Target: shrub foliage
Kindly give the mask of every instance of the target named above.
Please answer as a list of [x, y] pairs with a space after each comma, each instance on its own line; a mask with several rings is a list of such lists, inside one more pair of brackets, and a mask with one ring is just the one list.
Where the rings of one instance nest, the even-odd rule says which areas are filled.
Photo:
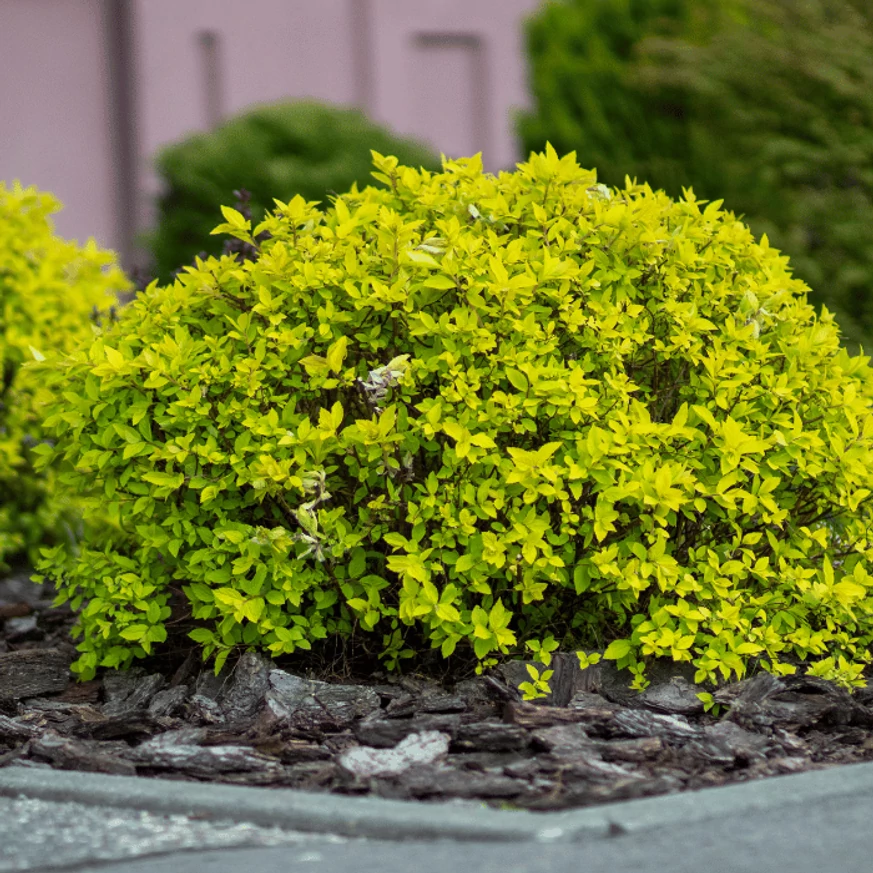
[[740, 0], [725, 5], [689, 0], [650, 2], [569, 0], [545, 5], [529, 24], [528, 43], [535, 110], [520, 121], [519, 131], [526, 149], [540, 149], [548, 139], [564, 150], [576, 149], [583, 163], [596, 167], [607, 184], [619, 184], [627, 173], [677, 196], [684, 186], [692, 186], [699, 197], [721, 197], [729, 209], [744, 216], [756, 234], [767, 233], [774, 244], [789, 255], [797, 275], [813, 288], [810, 300], [816, 305], [826, 304], [839, 320], [845, 342], [855, 348], [873, 338], [873, 242], [868, 228], [873, 214], [873, 178], [870, 171], [873, 134], [873, 19], [869, 3], [851, 0]]
[[[474, 655], [481, 666], [527, 650], [546, 662], [554, 647], [595, 647], [643, 679], [647, 660], [663, 656], [694, 663], [699, 681], [743, 675], [750, 663], [788, 674], [805, 658], [814, 674], [858, 682], [873, 632], [869, 540], [873, 426], [868, 362], [841, 349], [833, 317], [816, 314], [782, 256], [716, 203], [672, 199], [641, 184], [610, 190], [574, 161], [550, 149], [498, 178], [484, 173], [478, 158], [449, 162], [435, 175], [376, 154], [376, 177], [387, 186], [340, 195], [325, 213], [296, 196], [255, 227], [229, 207], [222, 230], [246, 242], [268, 230], [255, 260], [211, 259], [183, 272], [171, 286], [152, 285], [91, 346], [54, 369], [64, 398], [47, 422], [59, 442], [42, 452], [68, 460], [73, 488], [96, 482], [128, 536], [123, 542], [51, 551], [43, 565], [80, 613], [79, 673], [128, 663], [164, 640], [171, 612], [218, 667], [232, 650], [255, 648], [288, 655], [331, 636], [377, 651], [391, 669], [430, 648]], [[173, 593], [184, 592], [185, 610], [174, 612]]]
[[232, 202], [234, 190], [244, 189], [251, 194], [251, 207], [256, 222], [261, 219], [276, 197], [286, 201], [298, 194], [307, 200], [326, 201], [329, 194], [347, 191], [353, 183], [366, 184], [370, 177], [370, 148], [396, 155], [405, 163], [436, 169], [440, 161], [421, 144], [395, 136], [367, 119], [361, 112], [307, 101], [263, 105], [232, 118], [213, 131], [198, 134], [162, 150], [156, 163], [165, 188], [158, 202], [158, 228], [149, 241], [157, 275], [166, 280], [183, 265], [191, 264], [198, 253], [221, 254], [221, 242], [209, 234], [220, 217], [219, 206]]
[[98, 250], [92, 240], [82, 247], [54, 236], [50, 215], [61, 207], [51, 195], [17, 185], [8, 187], [0, 181], [0, 561], [38, 557], [38, 545], [56, 539], [75, 519], [68, 504], [52, 495], [53, 472], [37, 473], [33, 468], [32, 448], [41, 440], [40, 406], [48, 399], [43, 381], [23, 365], [37, 356], [53, 358], [93, 339], [91, 322], [114, 303], [113, 293], [124, 290], [127, 284], [110, 253]]

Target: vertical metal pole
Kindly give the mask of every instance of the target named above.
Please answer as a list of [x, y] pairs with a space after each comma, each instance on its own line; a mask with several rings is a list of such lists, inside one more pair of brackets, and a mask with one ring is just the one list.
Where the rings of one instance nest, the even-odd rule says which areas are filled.
[[138, 186], [137, 181], [137, 149], [135, 119], [135, 87], [132, 0], [103, 0], [104, 37], [109, 86], [109, 109], [115, 217], [117, 228], [117, 248], [121, 263], [128, 271], [134, 268], [136, 259], [135, 240], [137, 225]]
[[201, 62], [203, 81], [203, 93], [205, 113], [207, 127], [211, 130], [219, 125], [223, 117], [224, 112], [223, 97], [223, 72], [220, 54], [221, 50], [220, 36], [215, 30], [203, 30], [198, 33], [198, 41], [201, 52]]
[[349, 0], [352, 43], [352, 67], [354, 78], [354, 102], [364, 113], [371, 114], [374, 109], [374, 80], [375, 76], [374, 63], [375, 58], [373, 43], [373, 9], [372, 0]]

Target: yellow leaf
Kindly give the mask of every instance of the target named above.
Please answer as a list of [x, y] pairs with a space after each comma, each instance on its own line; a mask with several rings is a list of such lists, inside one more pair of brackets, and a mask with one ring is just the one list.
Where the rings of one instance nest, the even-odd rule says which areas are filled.
[[442, 604], [437, 606], [435, 611], [437, 616], [444, 621], [454, 622], [460, 620], [460, 615], [458, 611], [455, 607], [448, 605]]
[[335, 211], [340, 223], [344, 224], [350, 221], [350, 214], [348, 208], [341, 198], [337, 198], [334, 204]]
[[447, 276], [441, 274], [437, 274], [430, 277], [423, 283], [424, 287], [440, 290], [448, 290], [456, 287], [456, 282]]
[[340, 370], [347, 354], [348, 339], [343, 335], [329, 347], [326, 357], [326, 362], [331, 371], [338, 374]]
[[327, 372], [330, 368], [328, 361], [324, 357], [316, 355], [310, 355], [300, 360], [300, 364], [304, 367], [309, 376], [314, 376], [321, 375]]
[[471, 446], [471, 442], [469, 434], [465, 434], [456, 444], [455, 449], [458, 458], [464, 458], [468, 456]]
[[405, 252], [407, 258], [414, 263], [432, 267], [439, 267], [439, 263], [430, 255], [424, 252], [412, 250], [410, 249]]
[[237, 228], [247, 228], [250, 224], [241, 213], [234, 208], [222, 205], [221, 207], [221, 211], [226, 221], [231, 225]]
[[563, 442], [553, 442], [543, 445], [536, 453], [537, 464], [543, 464], [550, 458], [563, 446]]
[[843, 603], [850, 603], [864, 598], [867, 590], [861, 585], [847, 578], [833, 586], [833, 590], [838, 599]]
[[104, 346], [104, 349], [108, 363], [113, 367], [117, 369], [123, 366], [125, 360], [123, 355], [118, 351], [107, 346]]
[[497, 447], [492, 438], [483, 433], [479, 433], [470, 437], [470, 443], [475, 446], [488, 449]]
[[442, 427], [444, 432], [454, 440], [459, 441], [466, 439], [469, 441], [470, 437], [469, 431], [465, 427], [454, 421], [448, 421], [443, 423]]
[[528, 381], [524, 374], [517, 370], [510, 368], [506, 368], [505, 374], [510, 383], [518, 390], [522, 392], [527, 392], [529, 387]]

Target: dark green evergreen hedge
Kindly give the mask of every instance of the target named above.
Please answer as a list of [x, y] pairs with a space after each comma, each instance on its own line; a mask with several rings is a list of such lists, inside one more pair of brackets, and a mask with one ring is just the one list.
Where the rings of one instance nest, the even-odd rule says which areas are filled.
[[873, 8], [858, 0], [738, 0], [712, 14], [709, 0], [570, 0], [546, 4], [527, 27], [535, 110], [520, 119], [519, 131], [525, 150], [539, 150], [548, 139], [561, 151], [576, 150], [582, 165], [596, 167], [604, 183], [619, 184], [628, 173], [676, 195], [689, 184], [702, 198], [718, 197], [791, 258], [795, 273], [812, 287], [811, 301], [835, 311], [849, 346], [872, 344], [873, 316]]
[[398, 156], [404, 164], [439, 169], [439, 159], [424, 146], [411, 140], [400, 138], [368, 120], [360, 111], [307, 101], [266, 104], [229, 120], [212, 132], [197, 134], [160, 152], [157, 165], [165, 187], [158, 205], [158, 229], [149, 241], [156, 274], [165, 280], [183, 265], [190, 264], [198, 253], [219, 254], [223, 241], [209, 233], [222, 219], [220, 205], [233, 205], [237, 189], [250, 192], [252, 213], [257, 222], [274, 206], [273, 197], [287, 202], [296, 194], [326, 204], [328, 194], [345, 191], [355, 182], [361, 185], [371, 184], [371, 150]]

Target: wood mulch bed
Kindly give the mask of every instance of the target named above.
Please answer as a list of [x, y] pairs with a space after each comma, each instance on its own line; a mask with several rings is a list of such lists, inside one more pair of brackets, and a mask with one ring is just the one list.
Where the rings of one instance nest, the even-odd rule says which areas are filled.
[[851, 695], [829, 682], [811, 677], [776, 678], [765, 673], [721, 687], [714, 695], [723, 708], [719, 718], [705, 713], [686, 670], [676, 664], [656, 664], [650, 688], [637, 694], [609, 663], [580, 671], [575, 655], [556, 656], [551, 698], [543, 702], [523, 703], [517, 685], [528, 678], [522, 662], [511, 662], [487, 675], [448, 685], [414, 676], [331, 681], [294, 675], [259, 655], [247, 654], [216, 678], [192, 656], [166, 674], [146, 662], [124, 673], [109, 672], [86, 684], [73, 681], [68, 669], [76, 654], [68, 636], [73, 617], [66, 607], [52, 608], [50, 595], [20, 573], [0, 580], [0, 767], [50, 768], [264, 786], [428, 801], [460, 798], [498, 806], [536, 810], [566, 809], [737, 782], [873, 759], [873, 686]]

